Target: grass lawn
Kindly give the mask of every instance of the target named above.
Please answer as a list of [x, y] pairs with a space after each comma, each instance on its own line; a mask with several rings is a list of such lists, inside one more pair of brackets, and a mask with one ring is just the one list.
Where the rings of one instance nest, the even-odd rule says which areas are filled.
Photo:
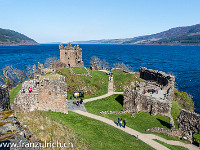
[[179, 129], [178, 128], [178, 121], [177, 123], [176, 119], [179, 115], [180, 113], [180, 109], [182, 109], [176, 101], [173, 101], [171, 112], [171, 114], [173, 118], [175, 126], [175, 128]]
[[75, 73], [81, 73], [88, 74], [85, 68], [83, 67], [71, 67], [72, 71]]
[[18, 85], [11, 90], [9, 92], [10, 99], [10, 103], [13, 104], [14, 100], [18, 93], [21, 89], [22, 84], [20, 84]]
[[[107, 111], [112, 110], [121, 111], [123, 108], [121, 104], [122, 104], [123, 100], [123, 96], [121, 95], [112, 95], [112, 96], [99, 100], [90, 102], [85, 104], [86, 110], [91, 113], [105, 117], [110, 119], [114, 121], [118, 121], [118, 117], [127, 120], [127, 126], [136, 130], [143, 133], [151, 133], [153, 132], [148, 132], [144, 130], [155, 127], [166, 128], [170, 128], [170, 121], [169, 117], [161, 116], [160, 115], [152, 116], [149, 113], [141, 112], [134, 114], [135, 118], [132, 118], [131, 115], [133, 113], [121, 114], [120, 115], [114, 114], [106, 114], [100, 115], [99, 112], [102, 111]], [[172, 140], [180, 140], [173, 137], [168, 136], [163, 134], [153, 133], [167, 139]]]
[[83, 139], [85, 144], [90, 148], [94, 150], [100, 150], [98, 149], [109, 150], [117, 150], [128, 149], [132, 149], [137, 150], [135, 149], [141, 150], [141, 149], [145, 150], [149, 150], [153, 149], [153, 148], [141, 141], [136, 139], [136, 138], [122, 131], [104, 123], [97, 120], [92, 119], [72, 112], [69, 112], [69, 114], [67, 114], [52, 112], [48, 111], [48, 112], [43, 111], [42, 114], [49, 118], [51, 120], [53, 120], [63, 125], [63, 126], [67, 126], [76, 133], [76, 134], [79, 138]]
[[186, 148], [181, 146], [171, 145], [165, 143], [155, 139], [155, 141], [163, 145], [171, 150], [189, 150]]
[[111, 71], [113, 72], [114, 82], [114, 87], [116, 92], [122, 92], [124, 91], [124, 87], [126, 86], [130, 86], [131, 84], [131, 82], [136, 81], [142, 82], [143, 80], [138, 77], [134, 74], [127, 73], [120, 71]]
[[[67, 83], [68, 100], [74, 93], [75, 92], [83, 92], [84, 90], [84, 94], [85, 98], [87, 98], [99, 96], [107, 93], [108, 91], [108, 76], [103, 72], [94, 70], [90, 70], [91, 74], [93, 78], [77, 75], [71, 75], [67, 68], [64, 68], [56, 72], [63, 75], [64, 75]], [[82, 67], [76, 67], [77, 71]], [[80, 72], [82, 70], [81, 68]]]

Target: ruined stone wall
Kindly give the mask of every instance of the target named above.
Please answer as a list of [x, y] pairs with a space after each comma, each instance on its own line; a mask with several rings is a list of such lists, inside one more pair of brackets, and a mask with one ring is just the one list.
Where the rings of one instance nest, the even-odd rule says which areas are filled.
[[170, 136], [175, 137], [180, 139], [184, 137], [184, 133], [180, 130], [174, 128], [170, 129], [161, 128], [157, 127], [155, 127], [153, 128], [145, 130], [148, 131], [158, 133], [164, 134]]
[[4, 110], [5, 109], [10, 109], [10, 100], [8, 87], [4, 85], [0, 85], [0, 108]]
[[73, 47], [72, 46], [70, 43], [68, 45], [64, 47], [61, 43], [59, 46], [60, 52], [60, 61], [65, 64], [69, 67], [84, 67], [84, 65], [82, 59], [82, 49], [78, 47], [80, 46], [78, 45], [77, 45]]
[[189, 136], [189, 140], [192, 141], [193, 139], [192, 137], [194, 133], [196, 133], [200, 134], [200, 115], [186, 110], [181, 109], [180, 113], [177, 119], [179, 129], [184, 132], [187, 136], [188, 138]]
[[141, 90], [132, 90], [129, 88], [125, 88], [124, 93], [124, 98], [123, 107], [125, 107], [125, 110], [129, 110], [129, 111], [134, 113], [139, 112], [147, 112], [151, 114], [152, 115], [157, 115], [170, 116], [172, 106], [172, 102], [168, 100], [161, 100], [154, 97], [148, 96], [143, 94]]
[[169, 74], [167, 74], [164, 72], [156, 70], [148, 69], [145, 67], [140, 67], [139, 70], [140, 74], [140, 78], [141, 78], [145, 80], [151, 80], [155, 81], [159, 84], [165, 86], [171, 85], [174, 86], [175, 77]]
[[[19, 92], [14, 101], [14, 105], [26, 111], [41, 110], [49, 110], [57, 112], [68, 113], [67, 94], [67, 88], [65, 80], [65, 77], [57, 74], [53, 77], [55, 78], [57, 75], [57, 79], [46, 78], [40, 79], [40, 76], [37, 76], [37, 78], [33, 80], [27, 81], [25, 81], [22, 85], [21, 91]], [[30, 86], [32, 88], [32, 92], [30, 94], [28, 90]]]
[[175, 77], [169, 74], [167, 74], [164, 72], [156, 70], [148, 69], [145, 67], [140, 67], [139, 70], [140, 74], [140, 78], [144, 79], [145, 80], [149, 80], [157, 82], [160, 86], [161, 84], [162, 90], [167, 90], [168, 98], [169, 99], [172, 101], [173, 101], [174, 89], [175, 81]]

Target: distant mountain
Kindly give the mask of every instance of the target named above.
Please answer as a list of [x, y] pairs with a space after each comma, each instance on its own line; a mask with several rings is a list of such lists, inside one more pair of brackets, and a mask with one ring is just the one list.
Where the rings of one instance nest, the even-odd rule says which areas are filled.
[[78, 44], [133, 44], [152, 45], [169, 45], [188, 46], [200, 46], [200, 24], [197, 24], [197, 25], [182, 27], [178, 27], [170, 29], [166, 31], [155, 34], [143, 36], [136, 37], [132, 38], [122, 39], [116, 39], [100, 40], [82, 41], [76, 41], [71, 43]]
[[4, 29], [0, 28], [0, 46], [9, 46], [24, 45], [37, 45], [38, 43], [34, 40], [20, 33], [13, 31], [14, 30]]

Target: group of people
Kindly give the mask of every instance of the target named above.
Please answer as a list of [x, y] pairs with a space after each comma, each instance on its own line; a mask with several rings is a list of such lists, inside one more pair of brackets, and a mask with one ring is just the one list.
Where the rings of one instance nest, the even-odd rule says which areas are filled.
[[[31, 93], [32, 92], [32, 88], [30, 86], [28, 89], [29, 93]], [[21, 92], [24, 93], [25, 93], [25, 89], [22, 89]]]
[[[122, 126], [125, 128], [127, 121], [125, 119], [122, 121], [122, 118], [120, 119], [119, 117], [118, 120], [118, 124], [117, 125], [121, 127], [122, 127]], [[123, 122], [124, 126], [122, 124], [122, 122]]]
[[81, 105], [83, 103], [83, 99], [81, 98], [79, 102], [79, 100], [75, 102], [73, 102], [74, 105], [75, 103], [78, 107], [80, 103]]
[[155, 87], [152, 91], [152, 95], [154, 93], [158, 94], [158, 90], [156, 90]]
[[109, 76], [109, 81], [111, 81], [112, 77], [112, 72], [108, 71], [110, 72], [105, 73]]

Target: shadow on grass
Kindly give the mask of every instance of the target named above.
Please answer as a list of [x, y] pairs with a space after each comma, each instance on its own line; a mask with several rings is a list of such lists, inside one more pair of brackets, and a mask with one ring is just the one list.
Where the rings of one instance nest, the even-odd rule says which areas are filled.
[[160, 121], [160, 123], [164, 126], [168, 128], [170, 128], [170, 124], [165, 121], [162, 120], [157, 118], [158, 121]]
[[117, 98], [114, 99], [123, 106], [123, 95], [119, 95]]
[[114, 121], [114, 122], [118, 127], [118, 122]]

